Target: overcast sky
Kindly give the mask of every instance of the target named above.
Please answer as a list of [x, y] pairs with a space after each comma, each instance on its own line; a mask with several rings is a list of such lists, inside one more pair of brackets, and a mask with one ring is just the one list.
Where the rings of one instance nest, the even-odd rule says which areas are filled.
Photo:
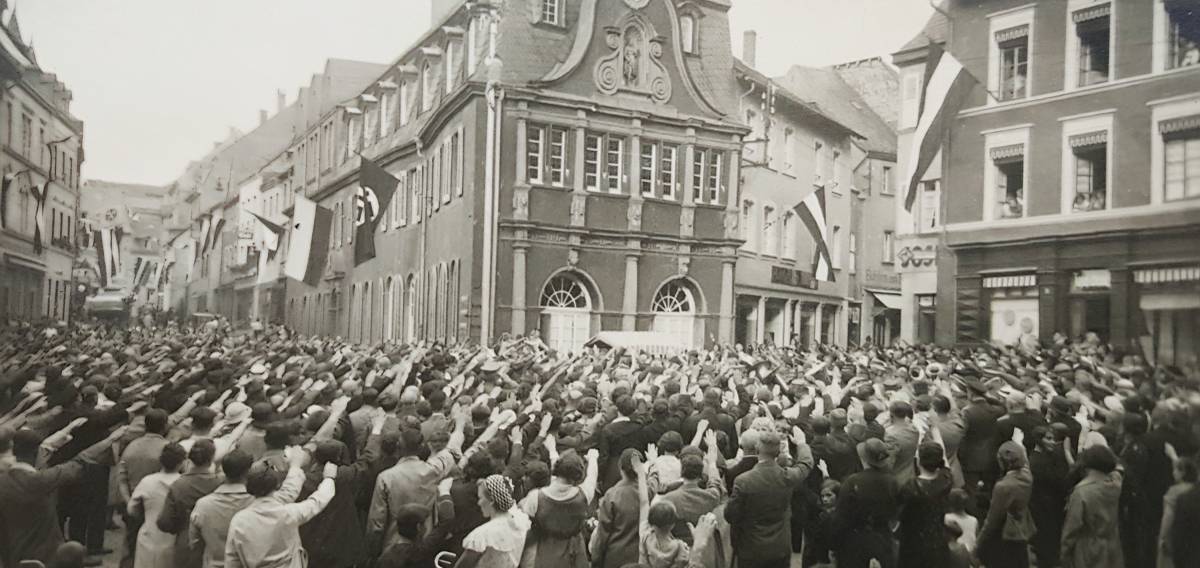
[[[259, 109], [274, 109], [276, 89], [284, 88], [290, 102], [329, 57], [388, 62], [400, 55], [430, 24], [427, 0], [9, 0], [16, 7], [24, 37], [33, 41], [41, 66], [62, 79], [74, 93], [73, 113], [85, 122], [84, 178], [163, 184], [177, 177], [188, 161], [199, 157], [232, 126], [247, 130], [256, 124]], [[917, 33], [931, 11], [926, 0], [733, 0], [731, 23], [735, 54], [741, 54], [742, 32], [749, 28], [758, 31], [758, 68], [769, 74], [783, 73], [792, 63], [817, 66], [888, 54]]]

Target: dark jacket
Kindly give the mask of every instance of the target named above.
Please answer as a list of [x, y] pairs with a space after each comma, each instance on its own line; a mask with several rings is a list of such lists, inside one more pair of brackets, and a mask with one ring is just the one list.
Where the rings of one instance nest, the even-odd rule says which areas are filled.
[[996, 450], [998, 446], [998, 437], [996, 420], [1005, 413], [1002, 408], [983, 402], [973, 401], [964, 410], [962, 414], [966, 429], [958, 451], [959, 459], [963, 472], [984, 472], [997, 470], [999, 467], [996, 461]]
[[156, 523], [160, 530], [176, 535], [175, 554], [175, 565], [184, 568], [197, 568], [203, 565], [203, 550], [191, 550], [189, 543], [188, 525], [191, 513], [199, 499], [213, 492], [222, 483], [222, 478], [210, 471], [193, 472], [183, 475], [172, 484]]
[[850, 568], [866, 568], [872, 558], [878, 560], [885, 568], [895, 564], [894, 542], [889, 525], [899, 516], [900, 500], [900, 486], [890, 472], [877, 469], [868, 469], [848, 476], [840, 490], [832, 524], [832, 540], [839, 566]]
[[998, 545], [1003, 541], [1028, 542], [1036, 531], [1030, 510], [1033, 477], [1028, 468], [1009, 470], [994, 486], [988, 511], [980, 530], [977, 548], [981, 558], [987, 564], [992, 553], [998, 553], [1004, 549]]
[[634, 448], [644, 451], [647, 444], [642, 435], [644, 425], [631, 419], [609, 423], [600, 431], [598, 448], [599, 454], [601, 489], [605, 491], [620, 481], [621, 477], [619, 466], [620, 457], [626, 448]]
[[[356, 496], [369, 476], [372, 465], [379, 455], [380, 437], [372, 435], [368, 440], [365, 450], [353, 464], [339, 467], [335, 482], [336, 494], [324, 510], [310, 521], [300, 527], [301, 540], [311, 559], [311, 565], [318, 566], [341, 567], [350, 566], [366, 560], [368, 556], [365, 530], [356, 506]], [[315, 467], [307, 473], [300, 501], [316, 490], [323, 477], [322, 467]]]
[[734, 553], [741, 563], [752, 564], [759, 561], [769, 561], [789, 558], [792, 552], [791, 517], [792, 492], [801, 487], [813, 467], [813, 460], [808, 445], [803, 445], [799, 450], [795, 467], [784, 468], [774, 461], [760, 462], [751, 470], [735, 478], [732, 494], [725, 511], [725, 518], [731, 525]]

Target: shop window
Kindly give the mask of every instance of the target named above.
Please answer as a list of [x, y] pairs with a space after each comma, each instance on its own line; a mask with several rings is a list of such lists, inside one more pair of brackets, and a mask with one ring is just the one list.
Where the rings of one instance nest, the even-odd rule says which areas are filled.
[[1012, 100], [1027, 97], [1027, 91], [1029, 56], [1029, 25], [1024, 25], [1000, 31], [996, 35], [999, 69], [999, 98], [1003, 101]]
[[1077, 74], [1077, 86], [1084, 86], [1106, 82], [1109, 78], [1110, 69], [1111, 11], [1111, 3], [1082, 10], [1072, 13], [1078, 49]]
[[921, 344], [933, 344], [936, 338], [936, 295], [932, 294], [925, 295], [917, 295], [916, 299], [918, 319], [917, 320], [917, 341]]
[[1107, 170], [1107, 146], [1105, 132], [1081, 135], [1070, 138], [1074, 162], [1074, 196], [1072, 202], [1072, 212], [1104, 210], [1106, 207], [1108, 178]]

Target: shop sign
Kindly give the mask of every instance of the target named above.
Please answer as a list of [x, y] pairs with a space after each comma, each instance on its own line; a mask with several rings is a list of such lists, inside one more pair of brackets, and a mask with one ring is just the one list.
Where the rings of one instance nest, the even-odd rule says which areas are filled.
[[1111, 271], [1100, 269], [1087, 269], [1087, 270], [1074, 271], [1071, 286], [1073, 292], [1096, 290], [1107, 290], [1111, 288]]
[[771, 282], [775, 284], [779, 284], [809, 289], [817, 290], [817, 281], [812, 273], [802, 271], [780, 266], [771, 266]]
[[901, 272], [922, 272], [934, 269], [936, 265], [937, 250], [935, 241], [931, 239], [906, 240], [895, 254], [897, 270]]

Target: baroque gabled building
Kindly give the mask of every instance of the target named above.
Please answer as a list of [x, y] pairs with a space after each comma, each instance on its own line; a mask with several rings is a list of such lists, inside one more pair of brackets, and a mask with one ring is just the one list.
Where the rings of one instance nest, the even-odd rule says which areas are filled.
[[[483, 339], [538, 329], [552, 347], [574, 351], [599, 330], [668, 330], [689, 347], [733, 339], [733, 278], [736, 265], [740, 142], [747, 129], [738, 121], [726, 0], [511, 0], [504, 2], [434, 0], [434, 25], [369, 87], [324, 117], [302, 143], [294, 145], [296, 189], [334, 212], [329, 260], [317, 287], [288, 281], [286, 321], [304, 332], [346, 336], [361, 343], [389, 339]], [[352, 261], [359, 153], [379, 163], [401, 181], [375, 237], [376, 258], [356, 267]]]
[[[15, 9], [0, 31], [0, 114], [0, 172], [6, 178], [0, 222], [0, 318], [65, 320], [69, 318], [77, 233], [80, 167], [83, 161], [83, 122], [71, 114], [72, 93], [55, 75], [41, 68], [32, 46], [23, 39]], [[8, 11], [8, 3], [0, 0], [0, 17]]]

